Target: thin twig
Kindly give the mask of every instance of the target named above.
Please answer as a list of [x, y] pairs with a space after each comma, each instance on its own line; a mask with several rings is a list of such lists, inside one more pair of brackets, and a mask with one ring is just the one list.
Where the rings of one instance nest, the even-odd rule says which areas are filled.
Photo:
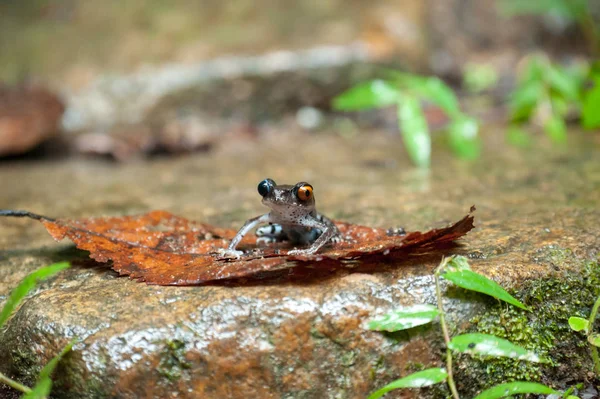
[[452, 360], [452, 354], [449, 346], [450, 342], [450, 338], [445, 320], [440, 282], [440, 271], [446, 264], [448, 260], [443, 259], [440, 265], [436, 270], [434, 274], [436, 289], [437, 302], [440, 318], [440, 322], [446, 346], [446, 366], [448, 377], [448, 385], [454, 399], [460, 399], [453, 377]]
[[0, 382], [5, 384], [13, 388], [14, 389], [24, 393], [30, 393], [31, 389], [28, 387], [19, 383], [18, 382], [11, 379], [4, 375], [4, 374], [0, 373]]

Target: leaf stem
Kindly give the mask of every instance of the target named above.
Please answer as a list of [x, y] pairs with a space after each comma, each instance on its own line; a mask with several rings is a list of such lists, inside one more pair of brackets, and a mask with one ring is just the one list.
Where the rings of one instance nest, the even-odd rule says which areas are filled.
[[453, 377], [452, 360], [452, 354], [449, 346], [450, 342], [450, 338], [445, 320], [445, 314], [444, 314], [440, 280], [440, 273], [444, 266], [446, 265], [450, 258], [444, 258], [437, 269], [436, 269], [434, 274], [438, 309], [439, 310], [440, 322], [446, 346], [446, 364], [448, 379], [448, 385], [454, 399], [460, 399]]
[[[589, 319], [589, 329], [592, 330], [600, 307], [600, 294], [596, 300], [593, 306]], [[600, 376], [600, 358], [597, 347], [591, 344], [591, 349], [592, 357], [596, 373], [596, 374]], [[591, 331], [588, 331], [588, 335], [589, 333]]]
[[4, 375], [4, 374], [0, 373], [0, 382], [5, 384], [11, 387], [16, 390], [20, 391], [24, 393], [30, 393], [31, 391], [32, 390], [28, 387], [19, 383], [19, 382], [13, 380]]

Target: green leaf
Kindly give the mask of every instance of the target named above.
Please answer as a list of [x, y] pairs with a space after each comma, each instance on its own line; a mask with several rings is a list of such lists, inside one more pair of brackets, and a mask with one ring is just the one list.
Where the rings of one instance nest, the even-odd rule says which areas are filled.
[[593, 333], [588, 336], [588, 342], [593, 345], [597, 347], [600, 347], [600, 334], [598, 333]]
[[570, 317], [568, 320], [569, 325], [573, 331], [588, 331], [589, 324], [589, 320], [579, 317]]
[[[450, 281], [456, 285], [462, 288], [486, 294], [511, 304], [525, 310], [529, 310], [525, 305], [512, 296], [498, 284], [488, 278], [463, 267], [458, 267], [457, 264], [457, 258], [463, 258], [465, 257], [455, 257], [448, 262], [447, 267], [444, 272], [441, 273], [442, 277]], [[460, 259], [460, 263], [458, 265], [466, 263], [466, 260]]]
[[476, 159], [480, 153], [480, 142], [478, 138], [478, 133], [479, 127], [478, 123], [475, 119], [463, 116], [456, 119], [450, 124], [448, 132], [450, 145], [454, 153], [459, 157], [465, 159]]
[[544, 125], [544, 129], [546, 133], [550, 138], [554, 142], [558, 144], [565, 143], [567, 138], [567, 130], [565, 122], [563, 118], [557, 114], [553, 114], [545, 121]]
[[376, 391], [369, 396], [368, 399], [376, 399], [381, 397], [388, 392], [396, 389], [405, 388], [420, 388], [440, 383], [446, 380], [447, 376], [446, 370], [442, 368], [432, 368], [414, 373], [393, 382]]
[[47, 397], [50, 393], [52, 385], [51, 375], [60, 361], [72, 348], [72, 346], [78, 341], [74, 339], [58, 354], [47, 363], [38, 376], [38, 381], [34, 387], [33, 387], [31, 392], [23, 396], [22, 399], [42, 399]]
[[381, 331], [386, 331], [393, 332], [411, 328], [428, 323], [435, 319], [439, 313], [437, 307], [425, 304], [418, 304], [412, 306], [400, 308], [384, 315], [369, 322], [368, 327], [370, 330]]
[[398, 105], [398, 111], [399, 123], [404, 143], [411, 159], [418, 167], [428, 167], [430, 163], [431, 149], [431, 141], [425, 117], [421, 109], [419, 101], [413, 97], [405, 97], [402, 102]]
[[537, 14], [538, 15], [555, 15], [560, 17], [567, 18], [574, 21], [584, 14], [587, 7], [587, 0], [537, 0], [533, 1], [519, 0], [502, 0], [499, 4], [501, 13], [508, 16]]
[[600, 127], [600, 76], [594, 82], [594, 87], [585, 94], [583, 102], [582, 115], [582, 124], [584, 128], [589, 129], [594, 129]]
[[579, 82], [577, 77], [573, 75], [565, 68], [550, 64], [547, 69], [547, 78], [550, 85], [554, 90], [562, 95], [566, 99], [570, 101], [577, 101], [579, 98]]
[[535, 56], [528, 57], [527, 62], [523, 70], [519, 75], [519, 84], [521, 85], [532, 82], [539, 82], [543, 81], [549, 61], [547, 57], [537, 55]]
[[558, 392], [544, 385], [538, 383], [518, 381], [507, 383], [498, 385], [486, 390], [475, 397], [474, 399], [496, 399], [518, 394], [524, 394], [529, 393], [545, 395], [554, 394], [558, 393]]
[[563, 118], [567, 116], [569, 109], [569, 101], [565, 98], [558, 94], [554, 93], [550, 95], [550, 100], [552, 108], [553, 113]]
[[514, 344], [504, 339], [491, 335], [475, 333], [460, 335], [453, 337], [448, 346], [452, 350], [463, 353], [485, 356], [515, 358], [520, 360], [524, 360], [532, 362], [540, 362], [541, 360], [537, 354]]
[[467, 63], [463, 73], [463, 84], [470, 93], [480, 93], [493, 87], [498, 83], [498, 73], [492, 66], [484, 64]]
[[509, 100], [509, 107], [512, 121], [525, 121], [529, 119], [533, 113], [543, 95], [544, 90], [543, 83], [540, 81], [535, 80], [519, 86], [519, 88], [512, 93]]
[[531, 146], [532, 142], [531, 136], [525, 130], [518, 127], [519, 126], [511, 125], [507, 131], [506, 138], [509, 143], [514, 146], [523, 148], [527, 148]]
[[390, 73], [395, 82], [403, 89], [407, 90], [412, 94], [424, 100], [426, 100], [440, 107], [448, 116], [453, 117], [460, 115], [460, 106], [457, 98], [452, 89], [446, 85], [443, 81], [436, 77], [426, 77], [395, 71]]
[[60, 263], [56, 263], [46, 267], [43, 267], [33, 272], [24, 278], [21, 282], [11, 293], [0, 314], [0, 327], [3, 325], [23, 298], [41, 281], [48, 278], [61, 271], [71, 266], [68, 262], [62, 262]]
[[342, 93], [333, 100], [333, 107], [338, 110], [347, 111], [352, 111], [383, 107], [398, 103], [401, 99], [401, 95], [397, 86], [385, 80], [374, 80], [359, 84]]

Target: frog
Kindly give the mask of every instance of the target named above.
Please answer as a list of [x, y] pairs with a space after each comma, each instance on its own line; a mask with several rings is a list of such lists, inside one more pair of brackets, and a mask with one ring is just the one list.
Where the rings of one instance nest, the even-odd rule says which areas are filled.
[[257, 243], [262, 244], [276, 242], [287, 241], [294, 245], [301, 245], [305, 248], [297, 248], [287, 251], [287, 255], [311, 255], [316, 253], [325, 245], [341, 241], [342, 236], [339, 230], [332, 220], [317, 212], [315, 202], [313, 186], [306, 182], [299, 182], [294, 185], [278, 185], [272, 178], [266, 178], [259, 183], [257, 189], [262, 198], [262, 203], [270, 208], [270, 212], [247, 220], [231, 241], [227, 249], [221, 250], [221, 255], [227, 258], [239, 258], [245, 253], [235, 249], [244, 236], [254, 228], [261, 224], [268, 224], [256, 230]]

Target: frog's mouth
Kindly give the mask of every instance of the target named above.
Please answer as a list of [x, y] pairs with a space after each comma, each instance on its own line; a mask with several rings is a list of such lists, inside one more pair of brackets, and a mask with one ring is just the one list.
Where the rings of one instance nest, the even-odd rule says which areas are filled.
[[293, 203], [278, 203], [263, 199], [262, 203], [269, 208], [276, 214], [289, 217], [291, 215], [295, 213], [297, 217], [307, 214], [311, 213], [315, 206], [311, 204]]

